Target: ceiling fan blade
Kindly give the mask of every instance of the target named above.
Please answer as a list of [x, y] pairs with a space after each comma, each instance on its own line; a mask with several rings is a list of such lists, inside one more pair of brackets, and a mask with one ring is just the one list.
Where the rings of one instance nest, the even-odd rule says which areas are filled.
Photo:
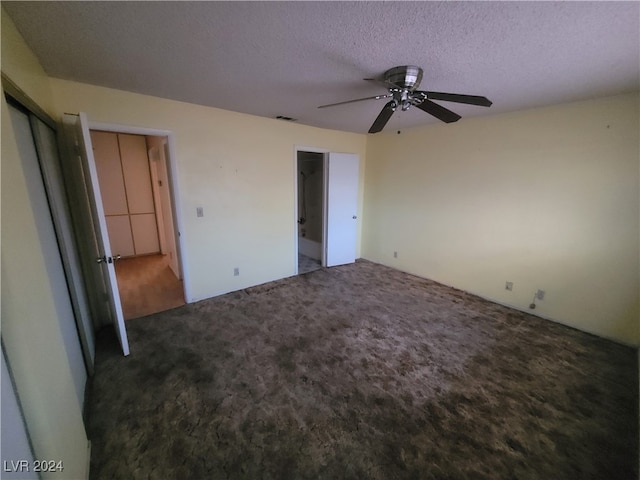
[[397, 107], [397, 103], [393, 100], [385, 105], [380, 113], [370, 128], [368, 133], [376, 133], [381, 131], [387, 123], [395, 111]]
[[323, 105], [316, 108], [325, 108], [330, 107], [347, 104], [363, 101], [370, 100], [377, 100], [385, 98], [388, 98], [392, 96], [391, 94], [387, 94], [383, 95], [379, 95], [363, 98], [351, 100], [340, 102], [324, 105]]
[[431, 100], [437, 100], [453, 102], [474, 105], [488, 107], [492, 106], [492, 102], [484, 96], [467, 95], [437, 92], [424, 91], [426, 92], [419, 92], [426, 94], [427, 98]]
[[458, 121], [461, 117], [461, 116], [452, 111], [445, 108], [429, 100], [425, 99], [420, 103], [416, 105], [416, 107], [428, 113], [446, 123], [452, 123]]

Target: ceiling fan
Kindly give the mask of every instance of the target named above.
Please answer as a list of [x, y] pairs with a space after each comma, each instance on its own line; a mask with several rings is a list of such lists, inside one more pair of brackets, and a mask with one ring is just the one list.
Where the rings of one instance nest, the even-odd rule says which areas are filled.
[[409, 109], [412, 105], [446, 123], [457, 122], [462, 116], [430, 100], [437, 100], [488, 107], [493, 103], [483, 96], [457, 94], [417, 90], [423, 75], [423, 71], [420, 67], [409, 65], [407, 66], [397, 66], [386, 71], [381, 80], [369, 78], [363, 79], [384, 85], [390, 92], [386, 94], [374, 96], [324, 105], [317, 108], [324, 108], [367, 100], [391, 98], [389, 102], [385, 105], [367, 133], [376, 133], [382, 130], [398, 107], [405, 111]]

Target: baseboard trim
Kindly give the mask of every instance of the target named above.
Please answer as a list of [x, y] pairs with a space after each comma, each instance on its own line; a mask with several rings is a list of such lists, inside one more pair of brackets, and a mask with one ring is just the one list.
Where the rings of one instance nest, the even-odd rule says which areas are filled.
[[597, 332], [582, 328], [576, 326], [551, 317], [546, 316], [523, 307], [506, 303], [483, 295], [473, 291], [467, 290], [424, 276], [419, 275], [415, 273], [407, 271], [397, 267], [379, 262], [363, 257], [362, 259], [367, 261], [385, 266], [419, 278], [431, 281], [466, 293], [478, 297], [495, 304], [499, 305], [524, 313], [571, 328], [575, 330], [614, 342], [621, 345], [638, 349], [639, 345], [616, 338]]

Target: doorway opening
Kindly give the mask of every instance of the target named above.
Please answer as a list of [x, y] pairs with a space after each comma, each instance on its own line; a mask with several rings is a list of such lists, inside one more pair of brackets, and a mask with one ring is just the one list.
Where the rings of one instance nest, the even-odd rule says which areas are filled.
[[185, 304], [184, 288], [180, 270], [171, 186], [169, 175], [168, 137], [91, 129], [90, 133], [109, 241], [113, 255], [118, 288], [124, 319], [128, 320], [175, 308]]
[[325, 237], [324, 233], [325, 193], [325, 161], [323, 153], [298, 150], [296, 162], [297, 184], [297, 201], [298, 211], [297, 220], [298, 266], [297, 271], [299, 275], [319, 269], [325, 264], [323, 257]]

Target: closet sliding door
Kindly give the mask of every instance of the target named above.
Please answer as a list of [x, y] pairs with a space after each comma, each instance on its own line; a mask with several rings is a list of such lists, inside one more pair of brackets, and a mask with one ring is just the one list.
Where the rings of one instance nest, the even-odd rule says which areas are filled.
[[118, 134], [123, 170], [123, 175], [127, 197], [128, 209], [134, 246], [136, 255], [156, 253], [160, 250], [149, 163], [145, 137], [138, 135]]
[[123, 172], [117, 135], [112, 133], [106, 132], [91, 131], [91, 138], [104, 211], [111, 248], [113, 253], [125, 257], [135, 255], [133, 239], [131, 232]]
[[109, 237], [113, 253], [126, 257], [156, 253], [160, 251], [148, 156], [147, 155], [146, 140], [144, 136], [98, 131], [91, 131], [94, 153]]

